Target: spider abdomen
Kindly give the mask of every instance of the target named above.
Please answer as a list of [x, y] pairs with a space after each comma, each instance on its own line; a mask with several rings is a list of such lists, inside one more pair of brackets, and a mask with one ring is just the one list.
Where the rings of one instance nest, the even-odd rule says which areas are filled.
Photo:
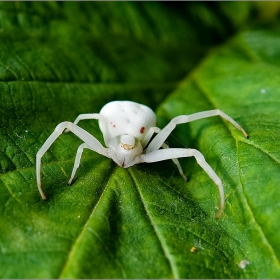
[[[130, 135], [137, 139], [141, 141], [150, 127], [156, 127], [156, 117], [154, 112], [148, 107], [144, 105], [130, 101], [115, 101], [108, 103], [101, 109], [100, 114], [106, 118], [107, 122], [107, 130], [110, 135], [110, 139], [120, 135]], [[106, 128], [103, 127], [103, 124], [99, 121], [99, 125], [102, 132], [104, 134]]]

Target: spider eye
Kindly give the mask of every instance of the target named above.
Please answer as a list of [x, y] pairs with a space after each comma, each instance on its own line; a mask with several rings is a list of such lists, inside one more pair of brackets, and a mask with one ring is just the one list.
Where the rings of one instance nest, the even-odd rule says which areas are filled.
[[130, 150], [134, 148], [135, 146], [135, 138], [133, 136], [127, 135], [122, 135], [120, 138], [120, 145], [123, 149], [128, 150]]

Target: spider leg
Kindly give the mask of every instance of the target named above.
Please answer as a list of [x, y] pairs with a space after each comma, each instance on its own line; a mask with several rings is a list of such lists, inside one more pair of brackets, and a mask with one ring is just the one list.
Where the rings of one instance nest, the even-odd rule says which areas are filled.
[[[79, 121], [84, 120], [94, 119], [99, 120], [99, 121], [104, 129], [103, 130], [103, 134], [104, 140], [106, 144], [109, 142], [109, 138], [110, 136], [107, 132], [107, 128], [106, 121], [105, 117], [97, 113], [89, 113], [87, 114], [81, 114], [77, 117], [73, 123], [77, 125]], [[67, 133], [69, 132], [69, 129], [66, 128], [64, 132]]]
[[81, 144], [78, 148], [76, 155], [74, 166], [72, 171], [71, 176], [68, 182], [68, 185], [71, 185], [72, 181], [74, 177], [78, 167], [79, 167], [81, 158], [83, 151], [84, 148], [90, 148], [86, 145], [88, 144], [82, 143], [84, 144]]
[[145, 148], [149, 142], [152, 137], [154, 133], [158, 133], [162, 130], [160, 128], [156, 127], [150, 127], [146, 134], [141, 142], [143, 148]]
[[[186, 181], [187, 181], [187, 177], [186, 176], [183, 172], [181, 165], [178, 159], [176, 158], [172, 158], [172, 160], [177, 167], [179, 171], [179, 172], [184, 179]], [[164, 149], [168, 149], [170, 148], [169, 145], [168, 145], [165, 143], [164, 142], [162, 146]]]
[[[73, 123], [77, 125], [80, 120], [96, 119], [101, 119], [105, 118], [101, 115], [97, 113], [90, 113], [86, 114], [82, 114], [78, 115], [78, 116]], [[65, 129], [65, 132], [69, 132], [69, 129]]]
[[[142, 142], [142, 147], [145, 148], [147, 144], [148, 144], [154, 133], [158, 133], [162, 130], [160, 128], [156, 127], [151, 127], [146, 134], [144, 138], [141, 142]], [[179, 171], [179, 172], [183, 178], [187, 181], [187, 178], [183, 172], [181, 165], [178, 159], [172, 159], [172, 160], [177, 167]], [[161, 147], [167, 149], [170, 147], [165, 143], [163, 143]]]
[[58, 124], [54, 131], [48, 138], [38, 152], [36, 156], [36, 170], [37, 182], [38, 188], [42, 198], [43, 198], [45, 201], [46, 197], [41, 187], [41, 158], [54, 142], [62, 133], [65, 129], [69, 129], [71, 131], [87, 144], [87, 146], [98, 153], [107, 157], [107, 148], [104, 148], [101, 144], [96, 138], [86, 131], [80, 127], [70, 122], [63, 122], [59, 124]]
[[155, 137], [148, 146], [147, 149], [147, 153], [158, 150], [162, 145], [166, 139], [176, 127], [176, 125], [186, 123], [200, 119], [216, 116], [220, 116], [233, 124], [236, 128], [240, 130], [246, 138], [249, 138], [247, 134], [239, 124], [230, 117], [218, 109], [214, 109], [216, 110], [211, 110], [197, 113], [189, 115], [184, 115], [178, 116], [172, 119]]
[[215, 218], [220, 218], [221, 214], [223, 213], [225, 201], [223, 185], [221, 180], [215, 172], [211, 167], [205, 160], [204, 156], [198, 151], [194, 149], [171, 148], [169, 149], [165, 149], [157, 150], [147, 154], [143, 154], [140, 156], [141, 158], [140, 162], [144, 162], [148, 163], [157, 162], [165, 160], [186, 157], [190, 157], [194, 156], [196, 158], [197, 162], [214, 182], [217, 186], [219, 191], [220, 197], [220, 208], [218, 213]]

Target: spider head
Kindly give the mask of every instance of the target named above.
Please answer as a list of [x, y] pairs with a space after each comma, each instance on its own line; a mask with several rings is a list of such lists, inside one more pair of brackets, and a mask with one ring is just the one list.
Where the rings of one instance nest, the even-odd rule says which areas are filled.
[[136, 156], [142, 154], [143, 150], [141, 143], [138, 139], [130, 135], [121, 135], [116, 137], [112, 138], [109, 144], [109, 156], [120, 166], [124, 168], [126, 168], [135, 164], [133, 162]]

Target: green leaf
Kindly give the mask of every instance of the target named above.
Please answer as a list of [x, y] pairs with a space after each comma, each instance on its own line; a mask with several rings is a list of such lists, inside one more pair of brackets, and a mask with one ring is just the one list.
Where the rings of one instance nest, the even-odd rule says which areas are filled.
[[[190, 77], [161, 105], [161, 109], [158, 113], [162, 116], [162, 122], [177, 115], [218, 108], [230, 115], [243, 126], [250, 136], [249, 140], [245, 139], [240, 132], [227, 122], [217, 118], [203, 120], [191, 123], [187, 127], [179, 126], [175, 135], [184, 145], [198, 148], [223, 181], [226, 193], [226, 207], [224, 215], [218, 223], [219, 231], [218, 243], [211, 239], [211, 244], [215, 250], [220, 249], [219, 257], [222, 267], [230, 269], [225, 275], [221, 273], [218, 277], [278, 278], [280, 274], [280, 268], [279, 223], [278, 218], [280, 214], [279, 205], [280, 162], [279, 143], [280, 136], [279, 125], [280, 114], [279, 67], [280, 54], [279, 49], [280, 40], [278, 34], [279, 30], [273, 31], [254, 31], [242, 33], [234, 38], [225, 46], [214, 51]], [[195, 169], [186, 163], [186, 171], [191, 177], [188, 188], [194, 201], [202, 201], [199, 205], [207, 212], [211, 211], [209, 207], [213, 202], [207, 200], [213, 197], [213, 185], [201, 169]], [[243, 260], [248, 262], [246, 268], [235, 271], [229, 265], [239, 266]], [[209, 229], [201, 223], [205, 235]], [[209, 274], [208, 277], [217, 278], [217, 274]]]
[[[278, 81], [279, 31], [250, 31], [241, 33], [221, 47], [214, 49], [186, 79], [182, 80], [193, 68], [209, 48], [226, 37], [227, 31], [246, 24], [250, 14], [250, 5], [244, 3], [242, 15], [236, 20], [223, 3], [213, 8], [204, 3], [181, 4], [178, 9], [171, 4], [126, 2], [9, 2], [0, 4], [0, 115], [1, 119], [0, 138], [0, 278], [280, 278], [278, 232], [279, 198], [279, 98]], [[87, 150], [83, 154], [81, 163], [71, 187], [67, 185], [73, 166], [77, 148], [83, 142], [70, 133], [61, 135], [43, 158], [42, 173], [43, 187], [48, 199], [43, 203], [37, 190], [35, 174], [35, 155], [58, 123], [67, 120], [72, 121], [81, 113], [98, 112], [108, 101], [128, 99], [143, 103], [156, 110], [161, 128], [174, 116], [219, 108], [239, 122], [250, 135], [248, 140], [231, 125], [217, 117], [178, 126], [167, 140], [172, 147], [189, 147], [199, 149], [224, 183], [226, 195], [226, 209], [220, 220], [215, 219], [219, 202], [218, 192], [215, 185], [193, 158], [180, 160], [189, 182], [184, 181], [172, 161], [137, 165], [127, 169], [120, 168], [111, 160]], [[104, 143], [97, 121], [84, 121], [79, 124]], [[205, 20], [194, 25], [199, 17]], [[222, 25], [225, 17], [229, 26]], [[229, 3], [233, 8], [241, 4]], [[220, 15], [223, 10], [227, 11], [224, 17]]]

